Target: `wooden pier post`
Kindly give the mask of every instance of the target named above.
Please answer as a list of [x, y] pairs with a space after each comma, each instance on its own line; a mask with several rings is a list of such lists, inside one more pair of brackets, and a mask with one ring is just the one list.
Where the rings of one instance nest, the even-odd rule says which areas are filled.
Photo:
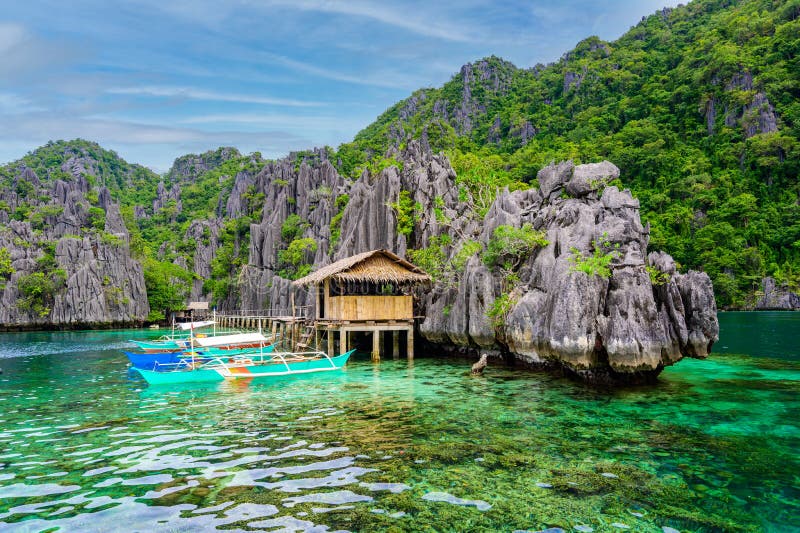
[[326, 332], [327, 336], [328, 356], [330, 357], [334, 357], [334, 338], [335, 330], [328, 328]]
[[339, 330], [340, 340], [340, 354], [342, 354], [348, 351], [347, 344], [347, 331], [342, 328], [342, 329]]
[[372, 357], [372, 361], [380, 361], [380, 348], [381, 334], [380, 330], [375, 329], [372, 333], [373, 333], [373, 342]]
[[395, 330], [396, 331], [392, 331], [392, 355], [393, 359], [399, 359], [399, 337], [400, 339], [399, 331]]
[[414, 357], [414, 340], [413, 325], [407, 331], [407, 359], [412, 360]]

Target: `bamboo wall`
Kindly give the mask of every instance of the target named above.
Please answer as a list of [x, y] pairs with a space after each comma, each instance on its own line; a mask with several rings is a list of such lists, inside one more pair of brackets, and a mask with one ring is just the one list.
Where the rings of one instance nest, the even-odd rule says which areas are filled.
[[327, 302], [327, 306], [325, 310], [325, 319], [358, 321], [375, 320], [408, 320], [413, 319], [413, 307], [412, 296], [404, 295], [402, 296], [346, 296], [330, 297]]

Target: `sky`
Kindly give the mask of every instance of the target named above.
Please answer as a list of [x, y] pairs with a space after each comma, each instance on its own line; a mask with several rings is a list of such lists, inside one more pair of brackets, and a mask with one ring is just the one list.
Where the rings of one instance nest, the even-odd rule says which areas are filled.
[[260, 151], [267, 158], [280, 157], [293, 150], [345, 143], [386, 109], [418, 88], [441, 86], [465, 64], [493, 54], [524, 68], [554, 61], [590, 34], [614, 41], [643, 17], [665, 6], [678, 5], [674, 0], [538, 0], [495, 2], [484, 0], [368, 2], [357, 0], [4, 0], [0, 16], [0, 164], [15, 160], [49, 140], [83, 138], [118, 152], [124, 158], [164, 173], [178, 156], [231, 145], [246, 153]]

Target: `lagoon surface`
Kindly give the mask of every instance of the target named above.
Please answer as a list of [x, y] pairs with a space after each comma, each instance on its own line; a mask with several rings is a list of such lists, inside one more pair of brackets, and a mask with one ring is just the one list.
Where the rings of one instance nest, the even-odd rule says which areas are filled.
[[412, 362], [388, 359], [374, 365], [367, 356], [355, 357], [341, 373], [152, 389], [126, 368], [126, 339], [156, 336], [151, 331], [105, 331], [0, 334], [0, 501], [0, 531], [307, 531], [534, 531], [556, 526], [568, 531], [661, 531], [664, 526], [681, 531], [800, 531], [800, 313], [721, 313], [722, 338], [708, 361], [685, 360], [664, 371], [657, 385], [612, 391], [601, 390], [549, 375], [490, 366], [483, 377], [469, 377], [468, 362], [421, 354]]

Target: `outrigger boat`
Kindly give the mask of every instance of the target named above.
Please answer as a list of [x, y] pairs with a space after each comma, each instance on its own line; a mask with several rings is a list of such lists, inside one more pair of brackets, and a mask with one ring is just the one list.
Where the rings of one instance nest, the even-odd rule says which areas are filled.
[[271, 345], [273, 340], [260, 333], [239, 333], [211, 336], [196, 335], [183, 338], [178, 338], [150, 341], [130, 340], [142, 350], [148, 352], [174, 352], [189, 349], [193, 347], [226, 349], [230, 350], [265, 347]]
[[134, 368], [150, 385], [156, 385], [198, 382], [217, 382], [229, 379], [271, 377], [341, 370], [355, 350], [351, 350], [333, 358], [322, 352], [253, 353], [229, 358], [215, 357], [205, 363], [189, 359], [174, 363], [156, 363], [153, 370]]
[[275, 343], [265, 347], [260, 347], [260, 352], [254, 352], [253, 348], [240, 349], [208, 348], [203, 348], [185, 351], [159, 352], [144, 352], [146, 353], [122, 352], [127, 356], [133, 367], [145, 369], [154, 369], [155, 365], [162, 364], [180, 363], [181, 361], [194, 359], [196, 361], [200, 361], [205, 362], [217, 357], [224, 360], [231, 358], [229, 357], [264, 353], [268, 354], [274, 351]]

